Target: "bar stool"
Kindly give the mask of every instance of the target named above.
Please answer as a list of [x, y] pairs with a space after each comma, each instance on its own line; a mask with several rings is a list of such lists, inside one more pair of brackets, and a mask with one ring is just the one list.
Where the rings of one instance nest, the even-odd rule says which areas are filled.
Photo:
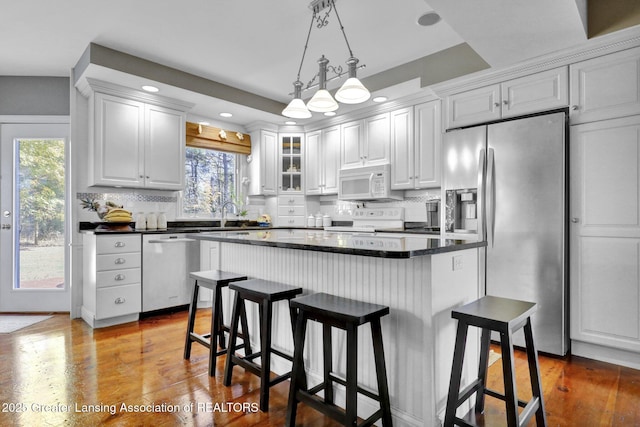
[[[288, 372], [273, 379], [270, 378], [271, 353], [291, 361], [293, 357], [271, 347], [272, 332], [271, 328], [273, 309], [273, 303], [280, 301], [289, 300], [302, 293], [302, 288], [260, 279], [253, 279], [242, 282], [237, 282], [230, 285], [230, 289], [236, 291], [230, 331], [230, 335], [224, 374], [224, 386], [230, 386], [232, 374], [234, 364], [241, 366], [246, 370], [260, 377], [260, 411], [268, 411], [270, 387], [279, 383], [289, 378], [292, 373]], [[254, 353], [246, 352], [244, 357], [237, 356], [233, 351], [236, 342], [238, 322], [241, 315], [245, 310], [245, 301], [251, 301], [259, 304], [260, 339], [260, 351]], [[295, 322], [295, 313], [290, 309], [292, 328]], [[256, 364], [253, 360], [260, 357], [260, 365]], [[248, 329], [243, 331], [248, 342]]]
[[[218, 270], [191, 272], [189, 277], [194, 280], [191, 302], [189, 308], [188, 322], [184, 352], [184, 359], [189, 360], [193, 341], [209, 348], [209, 364], [208, 368], [209, 376], [214, 376], [217, 356], [227, 353], [226, 352], [224, 332], [229, 332], [229, 327], [224, 326], [221, 294], [222, 288], [227, 286], [232, 282], [246, 280], [247, 276], [237, 274]], [[213, 291], [212, 315], [211, 320], [211, 331], [207, 334], [200, 334], [193, 332], [194, 328], [199, 290], [200, 286]], [[247, 330], [246, 313], [242, 312], [242, 324], [243, 332]], [[238, 347], [245, 347], [246, 351], [251, 352], [249, 340], [243, 340], [243, 344]], [[216, 341], [217, 340], [221, 350], [217, 350]]]
[[[381, 408], [361, 424], [371, 425], [380, 418], [384, 427], [391, 427], [392, 423], [380, 319], [389, 313], [389, 307], [339, 297], [322, 293], [318, 293], [292, 299], [290, 303], [291, 307], [297, 310], [297, 319], [295, 328], [293, 368], [286, 419], [286, 426], [294, 426], [298, 402], [302, 402], [347, 426], [355, 426], [357, 421], [357, 392], [363, 394], [379, 402]], [[324, 381], [311, 389], [307, 389], [303, 353], [307, 320], [315, 320], [323, 325], [323, 359]], [[357, 379], [358, 357], [357, 344], [358, 326], [370, 322], [378, 388], [377, 395], [358, 386]], [[332, 349], [331, 330], [333, 326], [346, 331], [346, 381], [332, 374]], [[346, 386], [346, 403], [344, 412], [334, 404], [333, 393], [333, 381]], [[314, 395], [324, 389], [324, 399]]]
[[[476, 391], [475, 414], [484, 413], [485, 394], [504, 401], [506, 406], [507, 422], [509, 427], [522, 426], [526, 425], [535, 413], [537, 426], [546, 426], [546, 420], [536, 348], [534, 343], [530, 316], [536, 311], [536, 303], [490, 296], [486, 296], [452, 311], [452, 317], [458, 319], [458, 323], [452, 370], [444, 423], [444, 427], [450, 427], [455, 425], [470, 426], [474, 425], [456, 417], [456, 409]], [[512, 336], [519, 328], [524, 328], [525, 339], [532, 393], [532, 400], [525, 402], [518, 399], [517, 395]], [[468, 326], [474, 326], [482, 329], [478, 378], [460, 392], [460, 386]], [[500, 334], [505, 395], [486, 388], [491, 331], [496, 331]], [[523, 407], [522, 413], [518, 414], [518, 406]]]

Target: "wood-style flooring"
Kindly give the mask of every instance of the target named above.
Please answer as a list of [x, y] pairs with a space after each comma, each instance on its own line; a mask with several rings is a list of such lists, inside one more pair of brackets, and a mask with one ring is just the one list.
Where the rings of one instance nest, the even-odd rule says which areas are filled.
[[[185, 425], [208, 426], [283, 426], [286, 410], [288, 381], [272, 388], [269, 413], [257, 412], [259, 379], [236, 367], [231, 385], [226, 388], [222, 383], [224, 357], [219, 358], [215, 378], [207, 376], [207, 349], [194, 343], [190, 362], [182, 360], [187, 312], [180, 312], [151, 317], [134, 323], [93, 330], [80, 319], [70, 320], [66, 314], [58, 314], [47, 320], [13, 333], [0, 335], [0, 426], [168, 426]], [[540, 356], [541, 372], [549, 426], [640, 426], [640, 371], [577, 357], [555, 358]], [[486, 426], [505, 426], [503, 403], [487, 397], [486, 413], [480, 424]], [[333, 421], [301, 404], [298, 413], [298, 425], [316, 427], [337, 425]], [[530, 397], [525, 355], [516, 350], [519, 395], [523, 399]], [[500, 362], [490, 368], [490, 388], [501, 389]], [[210, 320], [210, 310], [199, 310], [196, 331], [207, 331]]]

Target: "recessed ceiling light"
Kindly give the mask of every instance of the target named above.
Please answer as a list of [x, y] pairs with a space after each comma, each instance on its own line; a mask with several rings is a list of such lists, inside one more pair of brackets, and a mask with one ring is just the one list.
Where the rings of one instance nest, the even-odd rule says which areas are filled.
[[223, 112], [219, 114], [222, 117], [229, 118], [233, 116], [233, 114], [227, 112]]
[[143, 88], [142, 89], [148, 92], [154, 92], [154, 93], [159, 91], [159, 88], [158, 88], [154, 86], [149, 85], [145, 85], [141, 87]]
[[336, 114], [336, 112], [334, 111], [328, 111], [330, 112], [325, 112], [324, 115], [327, 116], [335, 116]]
[[433, 12], [428, 12], [422, 15], [418, 18], [417, 23], [421, 26], [430, 26], [434, 25], [440, 21], [441, 17], [437, 13], [432, 11]]
[[298, 124], [294, 121], [286, 121], [285, 124], [288, 125], [295, 125]]
[[388, 98], [385, 96], [377, 96], [372, 99], [372, 100], [377, 103], [381, 103], [387, 101]]

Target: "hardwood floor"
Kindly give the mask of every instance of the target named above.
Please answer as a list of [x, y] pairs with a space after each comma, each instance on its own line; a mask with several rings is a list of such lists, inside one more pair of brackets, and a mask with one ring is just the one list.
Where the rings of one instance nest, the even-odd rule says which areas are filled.
[[[186, 311], [144, 319], [138, 322], [108, 328], [92, 330], [81, 320], [71, 320], [63, 313], [12, 334], [0, 334], [0, 426], [86, 426], [90, 425], [139, 426], [211, 425], [224, 426], [280, 426], [284, 424], [288, 389], [288, 381], [272, 388], [269, 414], [257, 411], [259, 382], [256, 376], [245, 374], [241, 368], [235, 368], [232, 387], [222, 386], [223, 357], [219, 358], [215, 378], [207, 376], [207, 349], [194, 343], [190, 362], [182, 359], [186, 324]], [[542, 378], [549, 426], [640, 426], [640, 371], [576, 357], [561, 359], [541, 356]], [[301, 404], [298, 413], [298, 425], [316, 427], [338, 425], [332, 421]], [[501, 402], [488, 397], [486, 411], [481, 426], [504, 426], [504, 410]], [[517, 351], [517, 369], [520, 398], [528, 399], [528, 377], [524, 355]], [[500, 363], [490, 367], [490, 388], [501, 389]], [[206, 331], [210, 321], [209, 310], [200, 310], [195, 330]], [[154, 412], [137, 410], [133, 405], [157, 405]], [[122, 405], [132, 406], [125, 410]]]

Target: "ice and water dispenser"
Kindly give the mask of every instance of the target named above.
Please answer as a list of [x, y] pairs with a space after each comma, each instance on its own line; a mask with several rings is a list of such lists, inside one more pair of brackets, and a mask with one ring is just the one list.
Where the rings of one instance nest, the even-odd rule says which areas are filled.
[[445, 213], [445, 232], [472, 233], [477, 233], [478, 229], [477, 206], [477, 188], [463, 189], [446, 190]]

